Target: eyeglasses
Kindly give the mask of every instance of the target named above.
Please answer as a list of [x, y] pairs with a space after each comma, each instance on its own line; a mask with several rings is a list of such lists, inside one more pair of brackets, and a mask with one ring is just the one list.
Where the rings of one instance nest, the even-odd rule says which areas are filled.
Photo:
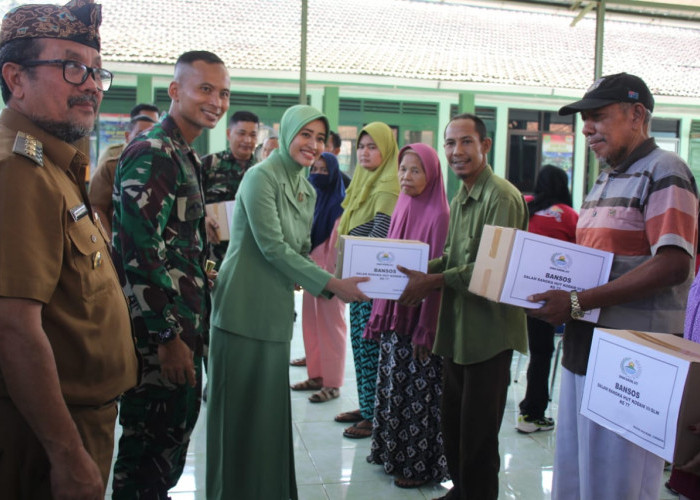
[[44, 65], [61, 65], [63, 69], [63, 79], [67, 82], [77, 86], [83, 84], [87, 79], [90, 74], [98, 85], [99, 89], [104, 92], [110, 88], [113, 76], [111, 72], [101, 68], [89, 67], [77, 61], [71, 60], [55, 59], [53, 60], [40, 60], [26, 61], [19, 64], [25, 67], [34, 67]]

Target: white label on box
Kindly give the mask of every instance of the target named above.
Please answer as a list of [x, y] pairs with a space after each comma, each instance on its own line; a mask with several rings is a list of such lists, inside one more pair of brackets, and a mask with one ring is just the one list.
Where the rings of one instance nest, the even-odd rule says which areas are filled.
[[343, 268], [342, 277], [352, 276], [371, 277], [370, 281], [359, 283], [358, 288], [372, 298], [378, 298], [396, 300], [400, 296], [408, 282], [408, 277], [396, 269], [397, 263], [409, 269], [427, 272], [427, 260], [429, 245], [421, 245], [393, 244], [388, 241], [381, 246], [356, 241], [350, 245], [343, 258]]
[[[606, 258], [598, 251], [562, 242], [558, 244], [552, 240], [544, 241], [526, 232], [519, 231], [516, 235], [511, 256], [509, 269], [504, 284], [500, 301], [528, 308], [537, 308], [542, 306], [526, 300], [528, 296], [551, 289], [560, 289], [568, 292], [574, 290], [579, 291], [598, 286], [608, 281], [612, 260]], [[583, 320], [592, 322], [596, 322], [600, 313], [599, 309], [586, 311]]]
[[587, 372], [581, 408], [581, 414], [645, 449], [672, 463], [673, 459], [679, 410], [689, 366], [689, 362], [608, 333], [595, 330]]

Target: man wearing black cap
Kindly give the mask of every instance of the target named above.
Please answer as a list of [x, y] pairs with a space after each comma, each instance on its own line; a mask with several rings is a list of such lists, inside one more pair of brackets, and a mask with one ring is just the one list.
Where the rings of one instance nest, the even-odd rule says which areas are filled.
[[94, 209], [98, 214], [107, 234], [111, 236], [111, 227], [113, 211], [113, 203], [112, 198], [116, 166], [120, 156], [126, 145], [142, 132], [150, 128], [153, 124], [157, 123], [159, 111], [157, 107], [151, 104], [141, 103], [133, 107], [130, 112], [130, 121], [124, 134], [125, 142], [110, 146], [100, 157], [94, 173], [91, 177], [88, 194]]
[[698, 234], [698, 201], [695, 181], [686, 164], [676, 155], [658, 148], [648, 132], [655, 101], [645, 83], [637, 76], [622, 73], [597, 79], [581, 100], [559, 109], [561, 115], [581, 112], [587, 144], [605, 166], [582, 206], [577, 228], [577, 243], [615, 253], [610, 280], [607, 284], [580, 292], [550, 291], [532, 296], [529, 300], [545, 302], [542, 308], [529, 310], [532, 316], [556, 324], [567, 322], [564, 338], [564, 349], [552, 499], [658, 498], [664, 463], [662, 459], [579, 414], [594, 324], [579, 321], [584, 310], [602, 308], [597, 326], [665, 333], [682, 333], [687, 294], [693, 278], [693, 265]]
[[90, 206], [84, 184], [88, 156], [74, 145], [91, 133], [104, 92], [111, 84], [112, 74], [101, 67], [99, 30], [101, 9], [90, 0], [73, 0], [63, 7], [49, 4], [19, 6], [5, 14], [0, 31], [1, 90], [7, 107], [0, 113], [0, 342], [0, 496], [10, 499], [31, 498], [92, 499], [103, 498], [112, 458], [117, 397], [137, 382], [137, 363], [127, 305], [110, 257], [106, 237]]

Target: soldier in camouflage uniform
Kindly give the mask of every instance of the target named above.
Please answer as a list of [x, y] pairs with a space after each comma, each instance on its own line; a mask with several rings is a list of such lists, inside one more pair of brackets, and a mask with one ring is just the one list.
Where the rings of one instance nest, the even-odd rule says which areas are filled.
[[172, 101], [169, 112], [160, 122], [128, 145], [120, 159], [115, 177], [114, 206], [113, 251], [124, 290], [129, 299], [138, 347], [143, 359], [141, 384], [124, 395], [121, 403], [120, 422], [123, 427], [114, 474], [112, 499], [167, 498], [167, 491], [176, 484], [183, 470], [190, 436], [199, 412], [201, 397], [201, 365], [203, 338], [206, 331], [209, 309], [208, 286], [205, 264], [206, 233], [204, 225], [204, 199], [201, 181], [201, 163], [191, 144], [204, 128], [213, 128], [229, 106], [229, 77], [223, 62], [211, 52], [197, 51], [183, 54], [175, 65], [175, 77], [168, 90]]
[[[255, 164], [254, 152], [257, 141], [259, 122], [258, 116], [251, 112], [245, 111], [237, 111], [230, 118], [226, 134], [230, 149], [202, 157], [203, 173], [203, 180], [206, 203], [215, 203], [234, 200], [239, 186], [245, 172]], [[224, 257], [228, 246], [228, 241], [219, 241], [216, 222], [212, 218], [207, 218], [207, 233], [210, 243], [209, 258], [216, 262], [217, 270]]]

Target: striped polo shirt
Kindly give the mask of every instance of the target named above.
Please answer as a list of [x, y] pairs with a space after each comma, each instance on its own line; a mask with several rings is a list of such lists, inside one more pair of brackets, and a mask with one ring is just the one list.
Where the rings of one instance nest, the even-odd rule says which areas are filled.
[[[616, 168], [603, 170], [581, 208], [575, 238], [579, 244], [615, 253], [610, 277], [611, 281], [651, 259], [662, 246], [678, 246], [694, 258], [698, 236], [698, 199], [694, 178], [686, 164], [676, 155], [658, 148], [653, 139], [648, 139], [635, 149], [627, 160]], [[685, 282], [656, 292], [640, 300], [602, 309], [597, 325], [617, 329], [631, 329], [663, 333], [683, 333], [685, 309], [689, 288], [693, 280], [694, 259], [690, 259], [688, 276]], [[562, 363], [564, 367], [576, 374], [585, 375], [590, 351], [594, 324], [572, 320], [566, 326]]]
[[[648, 260], [663, 246], [678, 246], [690, 255], [689, 268], [693, 266], [698, 234], [698, 201], [695, 180], [687, 165], [676, 154], [659, 149], [651, 137], [639, 146], [622, 165], [602, 172], [581, 208], [576, 237], [579, 244], [615, 253], [611, 281]], [[688, 290], [694, 275], [689, 272], [688, 279], [682, 284], [658, 292], [642, 300], [602, 309], [599, 324], [608, 327], [660, 332], [682, 332]]]

